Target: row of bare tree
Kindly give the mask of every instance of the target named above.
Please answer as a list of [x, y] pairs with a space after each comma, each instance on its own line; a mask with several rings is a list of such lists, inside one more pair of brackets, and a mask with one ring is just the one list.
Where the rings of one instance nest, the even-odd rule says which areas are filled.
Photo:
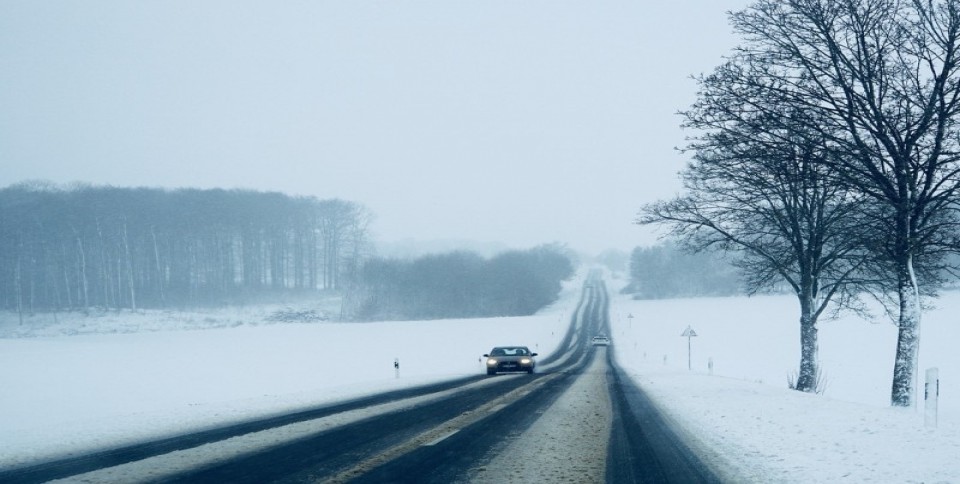
[[694, 157], [683, 174], [686, 193], [679, 198], [644, 207], [638, 222], [667, 224], [677, 236], [694, 248], [712, 247], [740, 251], [743, 269], [753, 287], [784, 281], [795, 291], [800, 304], [801, 358], [797, 389], [814, 392], [817, 376], [817, 320], [828, 307], [839, 307], [865, 293], [890, 296], [893, 317], [899, 329], [890, 400], [895, 407], [915, 404], [922, 295], [937, 292], [946, 254], [958, 248], [957, 208], [960, 185], [960, 70], [960, 2], [953, 0], [759, 0], [745, 10], [731, 14], [732, 25], [743, 42], [712, 74], [699, 78], [698, 100], [684, 115], [686, 126], [695, 130], [688, 150]]
[[0, 304], [4, 309], [25, 312], [92, 308], [155, 308], [240, 303], [265, 292], [328, 289], [337, 289], [345, 275], [356, 271], [368, 247], [369, 212], [357, 203], [242, 190], [220, 190], [128, 188], [82, 186], [60, 187], [39, 183], [14, 185], [0, 190]]

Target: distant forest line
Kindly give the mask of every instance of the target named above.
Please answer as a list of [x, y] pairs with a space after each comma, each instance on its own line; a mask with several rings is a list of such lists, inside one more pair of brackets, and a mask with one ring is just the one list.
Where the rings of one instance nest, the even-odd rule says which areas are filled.
[[735, 265], [716, 252], [688, 252], [672, 243], [665, 243], [650, 247], [637, 247], [632, 251], [629, 264], [630, 282], [621, 292], [631, 294], [636, 299], [658, 299], [684, 297], [730, 296], [745, 293], [743, 281]]
[[369, 247], [367, 229], [370, 217], [363, 205], [338, 199], [324, 200], [248, 190], [125, 188], [80, 185], [64, 188], [42, 184], [22, 184], [0, 189], [0, 304], [4, 309], [25, 312], [90, 308], [154, 308], [236, 303], [265, 292], [338, 288], [345, 273], [355, 271]]
[[[699, 297], [718, 297], [750, 294], [761, 290], [772, 293], [790, 293], [789, 287], [781, 281], [772, 281], [764, 287], [749, 288], [744, 275], [738, 266], [735, 253], [714, 251], [692, 251], [673, 241], [666, 241], [657, 245], [637, 247], [631, 252], [628, 266], [630, 281], [620, 292], [632, 295], [634, 299], [657, 299]], [[944, 289], [960, 289], [960, 279], [953, 271], [941, 271]], [[947, 263], [952, 267], [960, 267], [960, 255], [946, 256]]]
[[530, 315], [558, 299], [564, 281], [575, 275], [574, 257], [560, 245], [544, 245], [527, 250], [506, 251], [489, 258], [484, 258], [473, 252], [461, 251], [420, 257], [414, 260], [376, 258], [366, 262], [357, 278], [357, 291], [349, 293], [355, 298], [351, 303], [357, 318], [367, 320], [406, 319], [434, 319]]
[[0, 308], [24, 314], [49, 311], [180, 308], [265, 302], [289, 293], [306, 294], [323, 290], [337, 291], [344, 297], [344, 319], [421, 319], [531, 314], [557, 299], [562, 281], [574, 273], [574, 258], [560, 246], [543, 246], [524, 251], [507, 251], [487, 259], [469, 252], [429, 255], [412, 260], [376, 258], [368, 230], [372, 216], [362, 204], [336, 199], [325, 200], [252, 190], [128, 188], [82, 185], [62, 187], [34, 181], [0, 189]]

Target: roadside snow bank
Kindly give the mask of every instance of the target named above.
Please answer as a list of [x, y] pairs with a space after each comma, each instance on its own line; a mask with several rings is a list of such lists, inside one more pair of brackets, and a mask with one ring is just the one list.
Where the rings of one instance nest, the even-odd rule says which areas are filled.
[[[787, 389], [787, 377], [796, 371], [800, 355], [796, 300], [788, 296], [743, 297], [637, 301], [619, 295], [611, 299], [612, 348], [619, 364], [671, 417], [708, 449], [707, 453], [750, 482], [960, 482], [960, 373], [960, 355], [954, 347], [960, 339], [960, 327], [952, 320], [960, 310], [960, 293], [948, 292], [934, 303], [939, 307], [924, 314], [920, 372], [931, 365], [941, 368], [939, 427], [925, 428], [921, 404], [920, 409], [895, 409], [888, 405], [897, 330], [888, 322], [871, 323], [854, 316], [820, 323], [820, 360], [826, 383], [824, 395], [805, 394]], [[692, 371], [688, 371], [688, 338], [681, 336], [688, 324], [698, 333], [690, 342]]]
[[749, 482], [960, 482], [960, 467], [955, 459], [960, 453], [960, 427], [942, 425], [935, 429], [923, 427], [923, 418], [912, 410], [873, 407], [869, 405], [839, 401], [815, 395], [734, 379], [640, 365], [630, 370], [631, 376], [669, 416], [701, 445], [715, 461]]

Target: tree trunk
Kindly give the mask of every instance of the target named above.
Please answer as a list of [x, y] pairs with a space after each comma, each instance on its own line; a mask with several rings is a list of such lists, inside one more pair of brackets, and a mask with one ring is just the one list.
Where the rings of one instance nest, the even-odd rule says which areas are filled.
[[164, 291], [164, 272], [161, 263], [157, 238], [155, 228], [151, 225], [151, 233], [153, 241], [154, 251], [154, 256], [157, 274], [157, 284], [161, 307], [166, 307], [166, 301]]
[[69, 257], [65, 242], [61, 242], [61, 254], [62, 262], [61, 267], [65, 285], [65, 291], [67, 299], [67, 306], [68, 310], [74, 308], [73, 297], [69, 271]]
[[921, 312], [918, 285], [913, 268], [912, 256], [908, 256], [898, 269], [898, 286], [899, 308], [898, 337], [891, 396], [891, 406], [907, 407], [914, 405], [920, 333]]
[[22, 250], [23, 246], [22, 241], [22, 235], [20, 241], [18, 249], [17, 261], [15, 271], [15, 283], [16, 293], [17, 309], [19, 321], [19, 325], [23, 326], [23, 300], [22, 277]]
[[818, 391], [818, 376], [819, 372], [818, 353], [818, 334], [817, 321], [813, 313], [813, 303], [808, 297], [801, 297], [800, 339], [801, 347], [801, 356], [799, 373], [796, 383], [796, 390], [805, 392], [814, 393]]
[[106, 253], [106, 246], [103, 234], [103, 230], [99, 218], [96, 218], [96, 225], [98, 238], [100, 262], [99, 260], [100, 284], [101, 302], [104, 308], [110, 308], [112, 303], [114, 295], [113, 288], [113, 279], [110, 273], [109, 260]]
[[78, 250], [78, 263], [79, 281], [83, 302], [83, 306], [85, 310], [89, 308], [88, 285], [86, 270], [86, 261], [83, 243], [79, 233], [77, 233], [76, 238]]
[[[136, 300], [136, 292], [133, 271], [133, 263], [128, 239], [127, 226], [125, 220], [122, 225], [122, 230], [121, 232], [123, 248], [123, 256], [126, 260], [126, 272], [129, 292], [131, 311], [137, 311]], [[118, 271], [120, 270], [120, 266], [118, 266]]]

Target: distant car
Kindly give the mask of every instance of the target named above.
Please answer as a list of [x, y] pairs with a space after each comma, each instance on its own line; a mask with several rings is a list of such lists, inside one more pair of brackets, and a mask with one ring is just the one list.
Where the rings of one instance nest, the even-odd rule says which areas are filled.
[[536, 363], [534, 358], [538, 354], [530, 351], [528, 347], [522, 346], [505, 346], [501, 347], [494, 347], [489, 354], [482, 355], [487, 358], [486, 363], [487, 375], [494, 375], [499, 372], [522, 372], [533, 373]]
[[592, 338], [592, 346], [609, 346], [611, 342], [607, 336], [602, 334], [598, 334]]

